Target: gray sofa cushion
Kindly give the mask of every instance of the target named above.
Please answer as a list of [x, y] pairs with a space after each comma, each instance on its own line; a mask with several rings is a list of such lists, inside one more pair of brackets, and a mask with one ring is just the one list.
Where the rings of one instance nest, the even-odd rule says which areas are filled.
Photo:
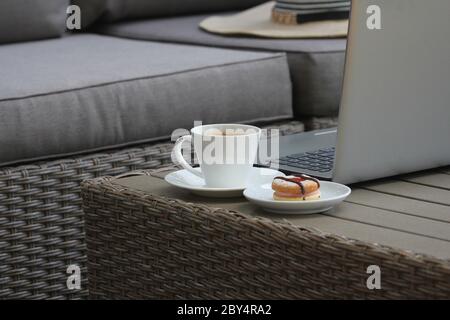
[[242, 37], [229, 37], [212, 34], [203, 31], [198, 28], [198, 23], [209, 15], [192, 16], [127, 22], [101, 26], [98, 31], [105, 34], [129, 38], [168, 42], [185, 43], [217, 47], [271, 51], [278, 52], [283, 51], [287, 53], [294, 90], [294, 108], [297, 116], [328, 116], [337, 114], [339, 106], [344, 67], [346, 39], [323, 39], [291, 40], [269, 39]]
[[190, 129], [196, 119], [205, 123], [270, 121], [274, 120], [292, 118], [292, 105], [291, 86], [285, 54], [270, 54], [131, 40], [95, 35], [74, 35], [59, 39], [0, 46], [0, 164], [58, 156], [155, 140], [170, 136], [173, 130], [179, 128]]
[[246, 9], [264, 2], [267, 0], [72, 0], [72, 3], [81, 7], [84, 21], [83, 25], [86, 26], [90, 24], [101, 17], [103, 21], [113, 22], [121, 20], [158, 17], [181, 15], [220, 11], [235, 10]]
[[61, 36], [65, 31], [66, 11], [70, 0], [0, 0], [0, 43], [7, 43], [41, 39]]

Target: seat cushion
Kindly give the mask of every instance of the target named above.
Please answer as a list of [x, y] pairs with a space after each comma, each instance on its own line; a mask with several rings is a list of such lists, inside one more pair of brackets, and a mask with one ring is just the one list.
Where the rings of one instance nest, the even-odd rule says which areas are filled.
[[34, 40], [61, 36], [65, 32], [66, 12], [70, 0], [0, 0], [0, 43], [7, 43]]
[[194, 44], [199, 45], [249, 50], [260, 50], [276, 52], [286, 52], [288, 59], [293, 84], [294, 108], [297, 116], [335, 116], [338, 112], [343, 77], [346, 43], [346, 39], [298, 39], [288, 40], [222, 36], [208, 33], [199, 29], [198, 24], [209, 15], [192, 16], [147, 20], [106, 25], [98, 27], [98, 32], [114, 36], [146, 40]]
[[70, 36], [60, 39], [0, 46], [0, 164], [33, 160], [151, 141], [167, 137], [177, 128], [190, 129], [196, 119], [205, 123], [230, 122], [256, 122], [292, 118], [291, 84], [285, 54], [260, 53], [141, 41], [87, 34]]

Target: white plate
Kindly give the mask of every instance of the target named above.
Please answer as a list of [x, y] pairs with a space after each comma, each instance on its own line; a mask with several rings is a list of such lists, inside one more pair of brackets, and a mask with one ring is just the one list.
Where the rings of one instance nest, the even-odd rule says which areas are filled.
[[266, 211], [273, 213], [290, 214], [309, 214], [325, 212], [345, 200], [351, 194], [351, 189], [344, 185], [336, 183], [324, 181], [321, 181], [321, 199], [308, 201], [277, 201], [273, 200], [273, 191], [271, 188], [271, 183], [267, 183], [259, 186], [254, 186], [247, 188], [244, 192], [244, 196], [251, 202], [259, 206]]
[[[194, 194], [206, 197], [224, 198], [237, 197], [241, 197], [245, 188], [246, 187], [224, 188], [211, 188], [207, 187], [203, 179], [196, 176], [186, 170], [178, 170], [180, 171], [172, 172], [165, 177], [165, 181], [176, 187], [188, 190]], [[265, 168], [253, 168], [249, 182], [249, 188], [255, 188], [262, 185], [270, 183], [277, 176], [286, 176], [281, 172], [276, 170]], [[200, 170], [198, 167], [196, 170]]]

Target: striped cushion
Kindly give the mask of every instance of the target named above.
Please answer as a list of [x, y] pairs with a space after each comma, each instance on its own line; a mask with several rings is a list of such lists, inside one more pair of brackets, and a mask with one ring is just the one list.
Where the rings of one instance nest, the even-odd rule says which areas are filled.
[[349, 0], [281, 0], [276, 2], [273, 11], [272, 17], [275, 22], [286, 24], [298, 24], [312, 21], [342, 19], [348, 19], [351, 3]]

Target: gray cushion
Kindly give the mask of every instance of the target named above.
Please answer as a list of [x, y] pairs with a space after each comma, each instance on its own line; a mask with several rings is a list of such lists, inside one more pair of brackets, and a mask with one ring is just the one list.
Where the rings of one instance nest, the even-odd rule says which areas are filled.
[[73, 4], [79, 5], [82, 9], [83, 14], [84, 26], [88, 25], [101, 17], [103, 21], [107, 21], [111, 22], [128, 19], [145, 18], [169, 16], [190, 14], [219, 11], [237, 10], [249, 8], [267, 1], [265, 0], [72, 0]]
[[242, 37], [229, 37], [210, 34], [199, 29], [197, 24], [209, 15], [181, 17], [128, 22], [102, 26], [97, 31], [110, 35], [131, 38], [168, 42], [185, 43], [228, 48], [253, 49], [278, 52], [283, 51], [287, 53], [294, 90], [294, 108], [297, 116], [328, 116], [337, 114], [339, 106], [344, 67], [346, 39], [319, 39], [297, 40], [269, 39]]
[[0, 0], [0, 43], [7, 43], [41, 39], [61, 36], [65, 31], [66, 11], [70, 0]]
[[285, 55], [239, 51], [131, 40], [95, 35], [74, 35], [59, 39], [0, 46], [0, 164], [71, 154], [159, 139], [169, 136], [177, 128], [191, 129], [195, 120], [200, 120], [205, 123], [270, 121], [274, 120], [292, 118], [292, 100], [289, 73]]

